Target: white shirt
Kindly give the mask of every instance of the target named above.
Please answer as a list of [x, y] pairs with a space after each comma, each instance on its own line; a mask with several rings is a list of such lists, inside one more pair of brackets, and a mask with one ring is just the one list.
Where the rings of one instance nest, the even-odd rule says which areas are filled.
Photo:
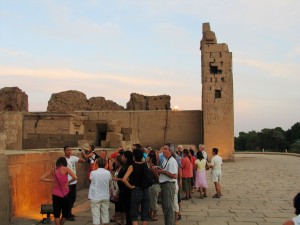
[[[163, 169], [171, 173], [172, 174], [178, 174], [178, 164], [175, 158], [171, 156], [170, 157], [169, 159], [165, 159], [162, 164], [162, 169]], [[159, 183], [162, 183], [168, 181], [172, 182], [176, 182], [177, 179], [175, 178], [176, 179], [171, 178], [164, 174], [160, 174], [159, 177]]]
[[[70, 156], [70, 158], [65, 157], [67, 161], [68, 166], [67, 164], [67, 166], [76, 174], [76, 164], [79, 160], [80, 159], [76, 156]], [[69, 184], [72, 185], [77, 183], [77, 180], [76, 180], [72, 182]], [[68, 180], [71, 180], [72, 178], [68, 173]]]
[[99, 168], [96, 170], [91, 172], [90, 174], [90, 178], [91, 182], [90, 184], [88, 198], [91, 200], [99, 201], [102, 200], [109, 200], [110, 197], [109, 192], [109, 184], [112, 179], [111, 173], [107, 170], [103, 168]]
[[300, 225], [300, 213], [299, 215], [293, 218], [292, 217], [292, 221], [293, 221], [295, 225]]
[[213, 168], [213, 170], [221, 170], [222, 160], [222, 158], [218, 155], [216, 155], [212, 157], [211, 161], [211, 165], [215, 166]]
[[208, 160], [208, 156], [206, 152], [205, 151], [204, 149], [202, 152], [203, 158], [204, 156], [204, 159]]

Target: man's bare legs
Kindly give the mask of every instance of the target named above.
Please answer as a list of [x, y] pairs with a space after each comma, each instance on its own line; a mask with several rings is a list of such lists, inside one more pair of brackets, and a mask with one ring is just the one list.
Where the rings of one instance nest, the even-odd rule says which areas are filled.
[[214, 182], [216, 193], [215, 197], [216, 196], [221, 196], [221, 190], [220, 183], [218, 182]]

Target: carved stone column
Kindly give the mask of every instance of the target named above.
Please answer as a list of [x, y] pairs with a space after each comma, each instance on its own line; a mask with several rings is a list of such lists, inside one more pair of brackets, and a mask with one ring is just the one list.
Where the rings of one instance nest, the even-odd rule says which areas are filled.
[[6, 135], [2, 133], [0, 133], [0, 197], [1, 201], [0, 208], [0, 218], [1, 224], [9, 224], [10, 216], [9, 196], [9, 185], [8, 166], [8, 162], [7, 157], [4, 153], [4, 151], [6, 147], [5, 143]]

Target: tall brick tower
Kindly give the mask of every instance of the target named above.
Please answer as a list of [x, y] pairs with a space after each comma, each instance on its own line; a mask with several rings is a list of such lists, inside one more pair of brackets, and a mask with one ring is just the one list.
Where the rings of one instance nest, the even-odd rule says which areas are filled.
[[232, 54], [229, 50], [227, 44], [218, 44], [216, 37], [214, 32], [210, 30], [210, 26], [209, 23], [203, 23], [202, 29], [203, 31], [203, 36], [200, 44], [202, 68], [201, 70], [202, 76], [202, 100], [204, 145], [207, 152], [211, 157], [211, 149], [216, 146], [219, 150], [219, 155], [225, 160], [234, 160], [234, 118], [233, 95], [233, 86], [232, 63]]

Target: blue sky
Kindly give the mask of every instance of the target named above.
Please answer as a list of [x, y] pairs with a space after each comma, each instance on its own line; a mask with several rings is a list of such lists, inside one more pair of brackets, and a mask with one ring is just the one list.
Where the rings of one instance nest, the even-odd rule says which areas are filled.
[[47, 105], [52, 93], [70, 90], [78, 90], [90, 97], [101, 96], [125, 106], [133, 92], [145, 95], [156, 95], [167, 94], [171, 96], [172, 107], [178, 105], [181, 110], [201, 110], [201, 54], [199, 50], [202, 33], [202, 23], [208, 22], [215, 33], [219, 43], [227, 43], [233, 56], [235, 123], [235, 136], [241, 131], [260, 130], [264, 128], [274, 128], [278, 126], [286, 130], [300, 120], [300, 32], [298, 28], [300, 20], [300, 0], [294, 0], [230, 0], [184, 0], [152, 0], [147, 1], [135, 0], [111, 1], [89, 0], [82, 1], [72, 0], [65, 1], [57, 0], [1, 0], [0, 6], [0, 88], [17, 86], [29, 95], [29, 111], [46, 111]]

